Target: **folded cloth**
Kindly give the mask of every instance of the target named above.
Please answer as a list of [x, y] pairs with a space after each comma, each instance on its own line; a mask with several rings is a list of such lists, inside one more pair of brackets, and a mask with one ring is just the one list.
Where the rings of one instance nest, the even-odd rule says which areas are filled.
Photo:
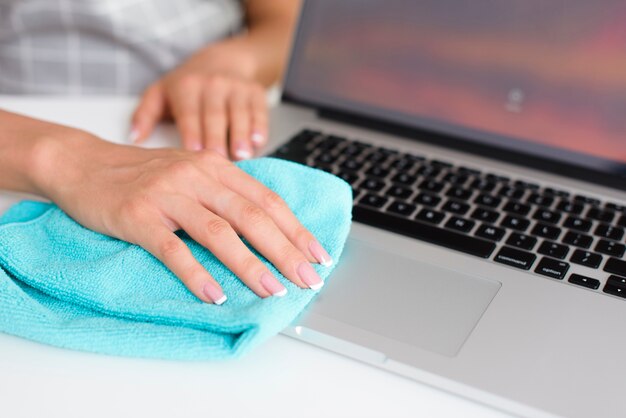
[[[184, 233], [180, 234], [197, 258], [223, 287], [229, 301], [221, 306], [203, 303], [190, 293], [166, 267], [142, 248], [89, 230], [76, 223], [54, 204], [26, 201], [13, 206], [0, 220], [0, 331], [56, 346], [116, 355], [191, 360], [232, 358], [244, 353], [288, 326], [315, 296], [316, 291], [299, 288], [286, 279], [265, 259], [254, 251], [289, 291], [285, 297], [259, 298], [216, 258]], [[335, 261], [339, 259], [351, 225], [352, 189], [343, 180], [321, 171], [278, 159], [263, 158], [239, 163], [240, 167], [280, 195], [300, 220], [318, 239]], [[334, 267], [313, 266], [323, 279], [327, 279]]]

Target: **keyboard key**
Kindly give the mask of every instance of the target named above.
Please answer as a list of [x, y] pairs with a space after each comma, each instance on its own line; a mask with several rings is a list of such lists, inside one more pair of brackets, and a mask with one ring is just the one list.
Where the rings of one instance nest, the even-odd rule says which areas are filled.
[[416, 181], [417, 177], [414, 176], [406, 173], [399, 173], [391, 179], [394, 182], [402, 185], [407, 186], [413, 185]]
[[386, 191], [386, 195], [399, 199], [406, 199], [412, 194], [412, 190], [401, 186], [393, 185]]
[[412, 220], [391, 215], [365, 207], [356, 205], [353, 210], [353, 216], [356, 221], [384, 229], [438, 245], [449, 248], [482, 258], [488, 258], [496, 248], [494, 243], [450, 230], [444, 229]]
[[579, 233], [572, 231], [568, 231], [565, 235], [562, 240], [563, 243], [570, 244], [578, 247], [585, 248], [589, 248], [593, 240], [591, 236]]
[[366, 148], [367, 147], [362, 144], [358, 144], [354, 142], [349, 142], [344, 148], [339, 151], [340, 153], [349, 157], [355, 157], [360, 155]]
[[387, 206], [387, 211], [395, 214], [404, 216], [408, 217], [416, 210], [416, 206], [411, 204], [396, 201]]
[[376, 208], [381, 208], [387, 203], [389, 199], [387, 198], [372, 194], [366, 194], [360, 199], [359, 203], [362, 204]]
[[384, 163], [388, 156], [387, 154], [377, 151], [379, 150], [375, 150], [368, 154], [364, 159], [378, 166]]
[[342, 144], [347, 141], [345, 138], [337, 136], [331, 135], [326, 137], [320, 142], [319, 142], [316, 148], [324, 150], [330, 150], [335, 149], [338, 145]]
[[470, 207], [468, 204], [461, 202], [453, 200], [449, 200], [440, 208], [445, 211], [463, 215], [464, 214], [468, 211]]
[[359, 179], [359, 178], [358, 174], [354, 173], [340, 171], [337, 175], [339, 177], [351, 185], [354, 185]]
[[442, 199], [439, 197], [435, 195], [427, 193], [419, 193], [415, 199], [415, 203], [421, 204], [425, 206], [435, 207], [436, 206], [440, 203]]
[[474, 210], [470, 216], [474, 219], [489, 223], [495, 223], [499, 217], [499, 215], [497, 212], [479, 207]]
[[608, 202], [605, 204], [605, 208], [609, 210], [620, 212], [626, 212], [626, 206], [617, 204], [615, 203]]
[[499, 189], [498, 194], [501, 196], [507, 197], [511, 199], [514, 199], [518, 200], [522, 198], [525, 193], [525, 190], [521, 188], [517, 188], [509, 186], [504, 186]]
[[606, 224], [599, 224], [594, 231], [594, 235], [600, 236], [600, 237], [614, 240], [618, 241], [621, 240], [624, 235], [624, 229], [620, 227], [616, 227]]
[[546, 207], [550, 207], [554, 201], [554, 198], [550, 196], [542, 195], [538, 193], [533, 193], [527, 198], [527, 203], [534, 204], [540, 206]]
[[615, 216], [615, 213], [611, 211], [605, 210], [598, 208], [593, 207], [589, 209], [585, 217], [608, 223], [612, 222]]
[[575, 201], [586, 203], [593, 205], [600, 205], [600, 200], [593, 198], [581, 195], [576, 195], [574, 198]]
[[363, 163], [357, 161], [352, 159], [349, 159], [345, 161], [339, 166], [344, 170], [351, 171], [357, 171], [359, 170], [363, 167]]
[[626, 249], [625, 245], [613, 241], [603, 240], [599, 240], [595, 248], [595, 251], [601, 253], [609, 255], [614, 257], [621, 258], [624, 254]]
[[417, 170], [417, 174], [429, 178], [434, 178], [438, 176], [441, 172], [441, 169], [430, 165], [423, 165]]
[[574, 229], [585, 232], [589, 231], [592, 225], [591, 221], [585, 220], [574, 216], [570, 216], [564, 221], [563, 226], [572, 229]]
[[571, 202], [565, 200], [561, 200], [557, 205], [556, 208], [557, 210], [573, 214], [581, 214], [584, 208], [583, 204]]
[[536, 258], [536, 255], [528, 252], [505, 246], [498, 253], [495, 257], [493, 261], [526, 270], [529, 270]]
[[528, 250], [532, 250], [536, 243], [537, 243], [537, 239], [533, 237], [526, 235], [518, 233], [512, 233], [507, 240], [506, 243], [512, 246], [523, 249]]
[[600, 281], [589, 277], [577, 274], [571, 274], [568, 280], [571, 283], [588, 288], [593, 289], [598, 289], [600, 285]]
[[626, 261], [621, 260], [614, 258], [609, 258], [606, 263], [604, 267], [604, 271], [622, 276], [626, 276]]
[[365, 174], [375, 177], [380, 178], [384, 178], [388, 176], [390, 172], [389, 170], [382, 168], [379, 166], [373, 166], [365, 172], [367, 173]]
[[570, 258], [570, 262], [582, 265], [592, 268], [598, 268], [602, 261], [602, 255], [578, 249], [574, 251], [574, 252]]
[[474, 193], [470, 190], [459, 187], [450, 187], [446, 193], [447, 196], [462, 200], [468, 200], [471, 196]]
[[520, 188], [535, 190], [539, 189], [539, 185], [535, 183], [532, 183], [520, 180], [516, 180], [515, 182], [514, 180], [514, 186]]
[[425, 208], [420, 211], [416, 217], [417, 219], [434, 224], [439, 224], [444, 218], [446, 214], [439, 212], [429, 209]]
[[470, 185], [470, 188], [479, 190], [483, 192], [490, 192], [494, 190], [496, 186], [496, 183], [485, 179], [480, 178], [476, 178]]
[[434, 159], [430, 161], [431, 164], [438, 167], [448, 168], [452, 168], [454, 166], [451, 163], [439, 160]]
[[449, 172], [443, 177], [443, 181], [456, 185], [462, 185], [467, 182], [468, 178], [468, 176], [467, 175], [459, 174], [453, 172]]
[[446, 222], [445, 227], [467, 233], [474, 227], [475, 223], [474, 221], [469, 220], [459, 217], [453, 216]]
[[488, 225], [483, 224], [476, 230], [475, 235], [479, 237], [494, 241], [500, 241], [505, 234], [505, 230], [494, 226]]
[[359, 184], [358, 188], [365, 189], [371, 191], [378, 191], [383, 189], [386, 185], [386, 183], [382, 180], [371, 178], [366, 178]]
[[547, 255], [551, 257], [560, 259], [564, 259], [569, 251], [569, 247], [565, 245], [560, 244], [549, 241], [543, 241], [538, 250], [539, 254]]
[[560, 213], [551, 211], [546, 209], [541, 209], [541, 208], [533, 213], [533, 218], [540, 221], [554, 224], [559, 222], [561, 215]]
[[457, 172], [462, 173], [468, 175], [477, 176], [481, 175], [481, 172], [480, 171], [476, 169], [470, 168], [464, 166], [460, 166], [457, 168]]
[[508, 215], [500, 222], [500, 226], [520, 231], [525, 231], [528, 227], [530, 225], [530, 221], [526, 219], [522, 218], [516, 216]]
[[536, 267], [535, 272], [542, 275], [550, 277], [555, 279], [562, 280], [565, 276], [569, 268], [569, 264], [565, 262], [546, 257], [543, 257]]
[[608, 279], [603, 290], [605, 293], [624, 298], [626, 298], [626, 279], [622, 277], [618, 277], [611, 275]]
[[518, 215], [525, 215], [529, 213], [531, 208], [530, 205], [514, 201], [509, 201], [504, 205], [503, 209], [504, 211]]
[[545, 238], [556, 240], [561, 233], [561, 229], [555, 226], [548, 225], [546, 224], [538, 223], [532, 228], [531, 234]]
[[481, 194], [475, 198], [474, 201], [476, 204], [493, 208], [496, 208], [501, 202], [501, 198], [487, 194]]
[[622, 215], [617, 222], [619, 226], [626, 227], [626, 215]]
[[558, 190], [550, 187], [546, 187], [545, 189], [544, 187], [544, 193], [551, 195], [558, 196], [564, 198], [568, 198], [570, 195], [570, 193], [562, 190]]
[[323, 165], [326, 164], [331, 164], [335, 162], [337, 158], [331, 154], [327, 153], [322, 153], [315, 158], [315, 161], [316, 165], [319, 164]]
[[405, 157], [400, 157], [402, 158], [397, 159], [391, 163], [391, 167], [401, 172], [407, 172], [411, 170], [415, 165], [415, 161]]
[[506, 183], [510, 181], [510, 178], [500, 175], [492, 173], [489, 173], [485, 176], [488, 180], [493, 181], [494, 181], [502, 183]]
[[440, 192], [444, 187], [444, 183], [438, 182], [434, 180], [426, 179], [420, 183], [418, 187], [423, 190], [424, 190], [436, 193]]

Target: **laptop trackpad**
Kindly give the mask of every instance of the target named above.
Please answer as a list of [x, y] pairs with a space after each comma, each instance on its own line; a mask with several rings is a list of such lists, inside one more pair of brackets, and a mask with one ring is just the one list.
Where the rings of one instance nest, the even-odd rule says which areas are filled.
[[[327, 284], [327, 288], [310, 308], [315, 314], [322, 315], [339, 323], [365, 331], [362, 335], [381, 335], [384, 339], [400, 342], [449, 356], [455, 356], [502, 285], [497, 282], [481, 279], [448, 269], [428, 264], [392, 253], [386, 250], [355, 239], [349, 239], [340, 263]], [[380, 352], [382, 347], [376, 347]]]

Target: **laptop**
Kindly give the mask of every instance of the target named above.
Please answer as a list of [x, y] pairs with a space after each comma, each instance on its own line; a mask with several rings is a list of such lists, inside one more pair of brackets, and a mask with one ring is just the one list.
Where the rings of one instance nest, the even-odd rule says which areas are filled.
[[374, 1], [370, 0], [317, 0], [304, 3], [281, 99], [271, 116], [271, 155], [326, 170], [351, 184], [354, 194], [353, 225], [343, 255], [325, 289], [285, 334], [519, 416], [610, 417], [624, 416], [623, 398], [626, 391], [626, 51], [626, 8], [623, 1], [473, 0]]

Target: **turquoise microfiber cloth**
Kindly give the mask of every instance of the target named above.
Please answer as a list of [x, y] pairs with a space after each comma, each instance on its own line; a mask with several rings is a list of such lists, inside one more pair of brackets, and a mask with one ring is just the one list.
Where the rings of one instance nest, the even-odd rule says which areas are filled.
[[[282, 330], [294, 320], [314, 297], [316, 292], [293, 285], [266, 260], [259, 256], [288, 290], [286, 297], [258, 298], [207, 250], [185, 235], [181, 235], [197, 258], [220, 283], [229, 299], [222, 307], [203, 303], [190, 293], [168, 269], [142, 248], [89, 230], [79, 225], [53, 204], [25, 201], [13, 206], [0, 220], [0, 331], [56, 346], [116, 355], [191, 360], [232, 358], [241, 355]], [[264, 158], [238, 163], [239, 167], [282, 196], [305, 227], [311, 231], [334, 259], [339, 261], [351, 222], [352, 191], [347, 183], [327, 173], [290, 162], [271, 158]], [[326, 280], [334, 267], [313, 265], [321, 277]]]

